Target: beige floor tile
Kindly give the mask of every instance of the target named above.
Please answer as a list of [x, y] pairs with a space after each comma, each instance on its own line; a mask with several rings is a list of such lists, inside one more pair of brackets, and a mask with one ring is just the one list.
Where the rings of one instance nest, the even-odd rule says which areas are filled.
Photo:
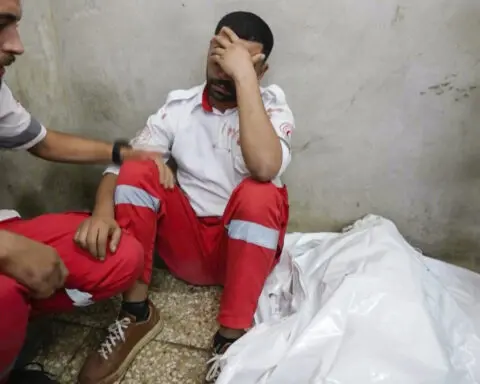
[[89, 353], [97, 349], [100, 343], [106, 335], [106, 331], [101, 330], [97, 329], [91, 329], [85, 338], [83, 343], [77, 351], [66, 368], [63, 373], [60, 377], [60, 382], [66, 384], [71, 384], [76, 383], [77, 377], [80, 370], [83, 364]]
[[[152, 275], [150, 287], [150, 291], [159, 292], [168, 292], [172, 290], [172, 287], [176, 282], [172, 275], [168, 271], [164, 269], [154, 269]], [[184, 283], [178, 282], [182, 285]]]
[[61, 375], [71, 362], [83, 343], [89, 333], [90, 329], [86, 327], [54, 322], [52, 325], [52, 333], [50, 339], [45, 341], [44, 345], [41, 349], [35, 361], [36, 361], [44, 365], [47, 371], [57, 376]]
[[162, 293], [151, 293], [150, 297], [160, 311], [165, 321], [165, 328], [157, 338], [158, 340], [200, 348], [209, 348], [213, 336], [217, 328], [216, 318], [218, 311], [220, 292], [219, 288], [203, 288], [200, 290], [195, 289], [193, 292], [188, 292], [180, 293], [176, 292]]
[[164, 293], [168, 292], [179, 293], [188, 293], [203, 292], [206, 290], [212, 290], [210, 289], [218, 290], [218, 287], [214, 287], [196, 286], [190, 285], [183, 281], [175, 278], [167, 270], [163, 269], [155, 269], [152, 275], [152, 284], [151, 282], [150, 290], [154, 292]]
[[75, 309], [74, 311], [56, 315], [56, 318], [70, 323], [99, 328], [104, 328], [111, 324], [116, 319], [120, 305], [120, 297], [116, 297], [109, 300], [106, 300], [87, 307]]
[[154, 341], [145, 347], [139, 354], [122, 381], [123, 384], [202, 384], [205, 374], [205, 364], [208, 358], [207, 352], [162, 343]]

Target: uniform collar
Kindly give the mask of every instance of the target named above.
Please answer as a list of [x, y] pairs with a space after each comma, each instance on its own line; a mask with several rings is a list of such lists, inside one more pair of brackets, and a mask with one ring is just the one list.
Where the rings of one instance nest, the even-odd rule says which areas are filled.
[[[197, 96], [197, 106], [201, 105], [202, 108], [204, 112], [211, 113], [221, 113], [214, 109], [209, 100], [208, 94], [206, 86], [206, 83], [203, 84], [202, 93], [198, 95]], [[227, 114], [237, 110], [237, 107], [229, 109], [228, 109], [223, 113], [220, 114]]]
[[213, 108], [210, 103], [206, 86], [206, 84], [203, 88], [201, 103], [202, 107], [205, 112], [213, 112]]

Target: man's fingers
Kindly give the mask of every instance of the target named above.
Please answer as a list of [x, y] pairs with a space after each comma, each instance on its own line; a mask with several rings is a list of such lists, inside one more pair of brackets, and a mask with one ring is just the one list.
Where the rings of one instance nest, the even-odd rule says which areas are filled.
[[252, 60], [254, 65], [265, 60], [265, 55], [261, 53], [259, 54], [257, 54], [252, 57]]
[[168, 189], [171, 189], [171, 176], [169, 171], [167, 167], [165, 167], [165, 172], [164, 170], [165, 176], [164, 183], [164, 187]]
[[64, 261], [61, 261], [60, 266], [61, 281], [62, 287], [65, 286], [66, 279], [68, 278], [69, 274], [69, 272], [67, 268], [63, 262]]
[[113, 232], [111, 236], [111, 238], [109, 246], [110, 246], [110, 250], [112, 253], [116, 252], [117, 249], [119, 244], [122, 233], [122, 231], [120, 227], [116, 227]]
[[232, 43], [228, 38], [222, 35], [218, 35], [214, 37], [215, 42], [222, 48], [224, 48], [224, 49], [230, 46]]
[[230, 28], [225, 26], [225, 27], [222, 28], [220, 32], [221, 33], [225, 34], [229, 38], [232, 43], [234, 43], [239, 40], [239, 38], [235, 32], [231, 29]]
[[224, 54], [226, 50], [225, 48], [218, 47], [211, 49], [211, 53], [212, 55], [216, 55], [220, 56], [224, 55]]
[[159, 168], [160, 182], [160, 184], [165, 187], [166, 187], [166, 181], [167, 175], [165, 171], [165, 167], [163, 164], [161, 168]]
[[50, 287], [46, 287], [46, 286], [39, 289], [36, 289], [31, 292], [31, 297], [38, 300], [45, 299], [46, 299], [54, 295], [56, 291]]
[[97, 246], [98, 232], [98, 228], [94, 227], [89, 230], [86, 241], [87, 247], [86, 247], [89, 252], [90, 252], [92, 256], [97, 257], [98, 257]]
[[214, 54], [212, 55], [211, 56], [212, 60], [217, 64], [221, 66], [222, 61], [222, 57], [220, 55], [216, 55]]
[[97, 255], [100, 260], [104, 260], [106, 256], [107, 242], [108, 242], [109, 234], [109, 228], [105, 225], [101, 225], [103, 226], [99, 227], [98, 232], [96, 244], [96, 249]]
[[59, 259], [55, 269], [54, 276], [52, 277], [53, 283], [52, 289], [55, 291], [60, 289], [64, 287], [66, 278], [68, 274], [68, 272], [62, 260], [60, 259]]
[[160, 159], [157, 158], [153, 160], [157, 166], [159, 174], [159, 181], [161, 185], [165, 186], [165, 174], [164, 170], [165, 166], [164, 162]]
[[47, 298], [51, 296], [58, 290], [64, 287], [65, 277], [62, 273], [62, 268], [63, 262], [59, 259], [52, 268], [51, 272], [45, 276], [43, 280], [38, 282], [35, 286], [32, 293], [35, 298], [39, 298], [43, 299]]
[[175, 179], [173, 173], [170, 171], [169, 170], [168, 187], [169, 189], [173, 189], [173, 188], [175, 184]]
[[90, 220], [86, 220], [81, 224], [76, 233], [74, 237], [74, 240], [77, 245], [85, 249], [87, 245], [86, 241], [89, 229]]

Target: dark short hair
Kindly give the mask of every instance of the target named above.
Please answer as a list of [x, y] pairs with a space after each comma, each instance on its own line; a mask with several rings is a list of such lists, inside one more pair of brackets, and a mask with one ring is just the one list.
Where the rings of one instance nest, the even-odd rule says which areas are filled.
[[273, 48], [274, 40], [273, 34], [267, 23], [260, 17], [254, 13], [241, 11], [237, 11], [225, 15], [219, 22], [215, 30], [215, 35], [217, 35], [223, 27], [228, 27], [234, 31], [241, 39], [249, 41], [261, 43], [263, 46], [263, 53], [265, 56], [265, 60], [269, 56]]

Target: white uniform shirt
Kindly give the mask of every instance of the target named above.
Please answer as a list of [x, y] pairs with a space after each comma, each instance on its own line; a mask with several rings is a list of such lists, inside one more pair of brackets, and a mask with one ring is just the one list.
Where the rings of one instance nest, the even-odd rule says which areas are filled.
[[[46, 137], [46, 129], [23, 108], [14, 98], [10, 90], [3, 80], [1, 81], [0, 90], [0, 149], [30, 149]], [[0, 221], [19, 216], [16, 211], [6, 210], [0, 210]]]
[[[213, 216], [221, 216], [234, 189], [243, 180], [249, 176], [239, 145], [239, 118], [237, 109], [228, 110], [223, 113], [210, 107], [204, 92], [205, 84], [188, 90], [177, 90], [170, 93], [164, 106], [159, 109], [157, 113], [149, 117], [146, 126], [131, 142], [134, 147], [151, 149], [163, 152], [167, 160], [171, 155], [178, 165], [177, 179], [198, 217]], [[287, 167], [291, 159], [290, 146], [291, 134], [294, 127], [294, 119], [283, 92], [276, 84], [262, 89], [261, 92], [265, 107], [274, 128], [281, 140], [283, 155], [282, 165], [279, 173], [273, 182], [281, 187], [280, 177]], [[111, 166], [104, 172], [118, 174], [119, 167]]]

